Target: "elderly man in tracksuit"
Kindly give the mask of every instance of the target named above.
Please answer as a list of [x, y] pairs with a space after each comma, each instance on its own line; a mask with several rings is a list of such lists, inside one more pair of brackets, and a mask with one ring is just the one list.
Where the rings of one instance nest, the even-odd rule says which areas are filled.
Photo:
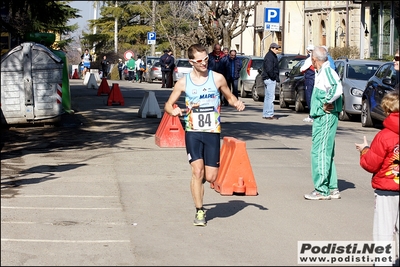
[[342, 108], [342, 85], [337, 73], [331, 68], [327, 56], [327, 51], [322, 47], [315, 47], [311, 56], [314, 67], [316, 72], [313, 93], [312, 92], [310, 115], [314, 119], [312, 127], [311, 169], [312, 178], [314, 185], [314, 190], [309, 194], [304, 195], [304, 199], [315, 200], [328, 200], [332, 198], [339, 199], [340, 195], [338, 188], [337, 175], [336, 168], [334, 162], [335, 139], [338, 123], [338, 115]]

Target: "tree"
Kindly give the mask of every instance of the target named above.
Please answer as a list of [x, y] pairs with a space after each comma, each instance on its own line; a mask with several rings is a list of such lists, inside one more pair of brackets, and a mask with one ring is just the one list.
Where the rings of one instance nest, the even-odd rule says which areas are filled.
[[198, 5], [198, 12], [197, 16], [201, 23], [204, 31], [206, 32], [206, 44], [211, 46], [216, 43], [220, 43], [223, 47], [231, 47], [231, 40], [242, 33], [246, 29], [251, 13], [261, 1], [246, 1], [197, 1]]
[[[103, 53], [112, 50], [113, 40], [115, 29], [115, 19], [118, 19], [118, 49], [131, 49], [143, 55], [150, 49], [146, 42], [148, 32], [155, 30], [157, 34], [157, 50], [161, 51], [167, 48], [171, 48], [174, 54], [179, 54], [182, 50], [186, 51], [189, 46], [194, 43], [200, 43], [206, 46], [211, 46], [217, 42], [227, 47], [231, 47], [231, 40], [245, 31], [252, 12], [260, 1], [184, 1], [158, 1], [155, 15], [152, 9], [153, 1], [117, 1], [118, 5], [115, 5], [115, 1], [103, 1], [105, 5], [101, 9], [101, 18], [89, 22], [90, 29], [97, 28], [97, 34], [84, 34], [81, 42], [89, 47], [96, 43], [96, 53]], [[153, 16], [157, 19], [153, 29], [152, 20]]]
[[[60, 36], [67, 35], [77, 29], [79, 25], [75, 24], [70, 26], [67, 25], [69, 19], [82, 17], [77, 14], [78, 9], [72, 8], [68, 5], [68, 1], [61, 1], [39, 0], [32, 1], [26, 0], [3, 0], [1, 8], [3, 14], [7, 15], [1, 17], [2, 32], [7, 32], [14, 38], [24, 41], [26, 34], [40, 32], [52, 32]], [[54, 44], [53, 48], [63, 49], [68, 43], [72, 42], [72, 39], [65, 39]]]
[[118, 51], [133, 50], [135, 53], [144, 54], [148, 48], [148, 45], [144, 42], [147, 36], [147, 32], [151, 31], [150, 20], [143, 7], [148, 7], [152, 2], [147, 1], [117, 1], [117, 5], [115, 5], [115, 1], [103, 1], [104, 3], [100, 10], [101, 17], [99, 19], [89, 20], [89, 29], [92, 30], [95, 26], [97, 30], [95, 34], [87, 33], [83, 32], [83, 37], [80, 42], [87, 47], [93, 47], [95, 43], [95, 54], [106, 54], [114, 50], [114, 45], [116, 40], [114, 40], [115, 30], [115, 20], [117, 20], [117, 29]]

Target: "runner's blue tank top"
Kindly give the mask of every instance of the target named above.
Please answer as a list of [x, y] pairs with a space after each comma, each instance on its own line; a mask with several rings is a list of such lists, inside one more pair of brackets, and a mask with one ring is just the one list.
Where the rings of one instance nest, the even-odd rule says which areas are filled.
[[185, 131], [199, 131], [204, 132], [219, 133], [221, 132], [220, 119], [220, 93], [214, 82], [213, 71], [209, 70], [207, 81], [201, 85], [197, 85], [193, 83], [190, 77], [190, 73], [186, 75], [185, 103], [187, 108], [187, 112], [184, 119], [185, 121]]

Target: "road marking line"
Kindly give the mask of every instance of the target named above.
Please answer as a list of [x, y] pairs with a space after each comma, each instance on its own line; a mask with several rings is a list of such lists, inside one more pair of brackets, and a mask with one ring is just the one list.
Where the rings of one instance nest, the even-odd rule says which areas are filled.
[[54, 240], [26, 239], [15, 239], [1, 238], [1, 242], [30, 242], [49, 243], [130, 243], [130, 240]]

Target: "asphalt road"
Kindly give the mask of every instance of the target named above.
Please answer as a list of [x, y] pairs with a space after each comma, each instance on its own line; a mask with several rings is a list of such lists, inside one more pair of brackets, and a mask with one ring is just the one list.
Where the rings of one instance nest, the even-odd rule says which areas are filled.
[[[146, 91], [154, 91], [161, 111], [171, 91], [161, 87], [160, 83], [130, 83], [126, 81], [108, 81], [109, 85], [118, 83], [125, 101], [124, 105], [107, 106], [107, 95], [97, 96], [97, 88], [86, 88], [80, 80], [70, 80], [73, 114], [64, 114], [60, 126], [13, 127], [2, 130], [1, 149], [1, 266], [8, 266], [185, 266], [296, 266], [298, 241], [371, 241], [374, 198], [370, 182], [371, 175], [359, 167], [359, 155], [354, 145], [366, 135], [369, 143], [379, 128], [362, 128], [360, 122], [340, 122], [336, 140], [336, 164], [342, 198], [338, 200], [320, 201], [304, 200], [303, 195], [313, 190], [310, 166], [311, 124], [302, 121], [306, 114], [298, 114], [291, 109], [282, 109], [275, 105], [277, 120], [267, 121], [262, 119], [262, 102], [255, 102], [250, 98], [242, 99], [246, 105], [245, 111], [237, 112], [231, 107], [222, 107], [222, 136], [234, 137], [246, 143], [246, 149], [257, 186], [258, 196], [233, 195], [223, 196], [206, 184], [204, 204], [207, 210], [207, 227], [192, 226], [195, 211], [189, 187], [191, 173], [184, 148], [156, 146], [154, 137], [162, 118], [152, 117], [141, 118], [138, 114]], [[183, 95], [179, 103], [183, 108]]]

